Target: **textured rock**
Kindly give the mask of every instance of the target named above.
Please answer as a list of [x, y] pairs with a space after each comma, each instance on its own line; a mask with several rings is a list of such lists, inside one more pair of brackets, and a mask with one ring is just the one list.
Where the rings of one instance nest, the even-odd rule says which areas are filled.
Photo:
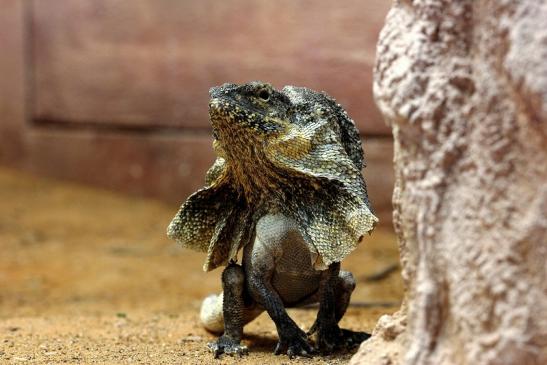
[[364, 343], [352, 363], [391, 364], [547, 364], [547, 130], [547, 3], [534, 1], [457, 1], [423, 0], [397, 2], [390, 12], [380, 36], [374, 79], [374, 92], [377, 103], [392, 128], [395, 139], [395, 161], [394, 222], [399, 238], [403, 275], [407, 291], [403, 306], [397, 314], [380, 318], [371, 341]]

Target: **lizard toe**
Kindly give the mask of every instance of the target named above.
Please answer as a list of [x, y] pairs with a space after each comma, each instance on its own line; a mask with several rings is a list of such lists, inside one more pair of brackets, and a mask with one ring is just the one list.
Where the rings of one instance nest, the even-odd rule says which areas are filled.
[[236, 355], [243, 356], [248, 354], [248, 350], [247, 346], [241, 344], [237, 341], [225, 336], [221, 336], [216, 342], [210, 342], [207, 346], [214, 356], [216, 358], [220, 357], [223, 353], [229, 355]]

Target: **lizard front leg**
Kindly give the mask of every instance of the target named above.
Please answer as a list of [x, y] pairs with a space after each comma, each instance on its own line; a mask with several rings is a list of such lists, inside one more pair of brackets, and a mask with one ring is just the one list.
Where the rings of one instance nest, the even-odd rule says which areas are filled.
[[248, 255], [246, 264], [247, 284], [249, 287], [249, 291], [257, 302], [264, 307], [275, 324], [279, 336], [279, 340], [274, 352], [277, 355], [285, 352], [291, 358], [298, 356], [310, 357], [313, 351], [313, 347], [309, 344], [307, 336], [288, 315], [281, 297], [272, 285], [272, 277], [275, 269], [276, 261], [283, 255], [281, 245], [277, 241], [282, 239], [281, 235], [273, 234], [271, 229], [263, 242], [259, 238], [260, 234], [257, 234], [252, 250]]
[[279, 338], [274, 353], [278, 355], [286, 351], [287, 355], [291, 358], [298, 356], [310, 357], [313, 351], [313, 349], [308, 342], [306, 333], [300, 329], [287, 313], [280, 297], [270, 283], [268, 275], [263, 271], [259, 271], [252, 274], [249, 283], [259, 302], [266, 310], [271, 318], [275, 323]]
[[245, 276], [242, 267], [234, 263], [230, 263], [222, 273], [223, 301], [224, 333], [216, 342], [209, 343], [208, 346], [214, 354], [215, 358], [219, 357], [222, 353], [244, 355], [248, 353], [248, 348], [240, 343], [243, 332], [244, 320], [244, 302], [243, 295]]
[[359, 344], [370, 337], [369, 333], [361, 332], [356, 332], [340, 328], [338, 324], [347, 309], [351, 295], [355, 287], [355, 281], [350, 272], [340, 271], [340, 262], [329, 265], [328, 269], [324, 271], [321, 279], [319, 291], [320, 295], [319, 301], [320, 305], [316, 321], [308, 333], [310, 335], [317, 332], [316, 345], [319, 351], [324, 354], [330, 353], [335, 350], [341, 348], [351, 348]]

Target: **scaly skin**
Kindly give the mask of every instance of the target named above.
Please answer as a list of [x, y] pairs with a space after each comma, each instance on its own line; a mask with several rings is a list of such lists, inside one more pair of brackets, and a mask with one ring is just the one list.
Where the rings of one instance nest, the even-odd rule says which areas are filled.
[[[244, 355], [248, 349], [240, 343], [244, 325], [265, 309], [276, 325], [280, 340], [274, 353], [285, 353], [290, 356], [310, 356], [313, 352], [329, 353], [341, 347], [355, 346], [369, 335], [340, 329], [338, 323], [347, 308], [355, 283], [350, 273], [340, 271], [340, 263], [374, 227], [377, 219], [372, 212], [361, 170], [365, 165], [359, 135], [353, 122], [336, 102], [325, 94], [306, 89], [289, 86], [280, 91], [265, 83], [254, 82], [243, 85], [226, 84], [212, 89], [209, 111], [218, 158], [207, 174], [205, 187], [192, 195], [182, 206], [168, 228], [168, 235], [187, 247], [208, 252], [204, 268], [207, 272], [221, 265], [227, 265], [223, 275], [223, 304], [220, 310], [201, 311], [208, 315], [204, 323], [224, 322], [214, 329], [224, 328], [224, 333], [218, 341], [209, 345], [216, 357], [223, 353]], [[316, 349], [312, 348], [306, 335], [287, 314], [285, 308], [307, 304], [319, 301], [319, 313], [311, 331], [316, 335]], [[242, 266], [235, 263], [240, 249], [244, 249]]]

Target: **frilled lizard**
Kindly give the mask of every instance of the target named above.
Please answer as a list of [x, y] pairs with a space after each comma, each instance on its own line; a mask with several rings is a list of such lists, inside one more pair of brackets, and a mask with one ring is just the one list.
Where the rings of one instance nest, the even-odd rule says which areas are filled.
[[[214, 135], [213, 145], [218, 157], [206, 176], [206, 186], [188, 198], [168, 227], [168, 235], [186, 247], [207, 252], [204, 271], [225, 265], [222, 275], [223, 294], [205, 298], [201, 312], [201, 319], [205, 327], [213, 332], [223, 333], [217, 341], [209, 344], [216, 357], [222, 354], [244, 354], [248, 351], [241, 341], [244, 326], [265, 310], [275, 323], [279, 338], [275, 354], [285, 352], [290, 356], [308, 356], [317, 350], [327, 353], [341, 347], [355, 346], [367, 338], [369, 334], [340, 329], [338, 323], [346, 311], [355, 283], [351, 273], [340, 270], [340, 263], [374, 227], [378, 219], [373, 215], [361, 171], [365, 164], [359, 134], [354, 124], [342, 107], [326, 94], [299, 87], [286, 86], [280, 92], [267, 83], [252, 82], [244, 85], [226, 84], [210, 89], [209, 113]], [[319, 306], [317, 318], [308, 334], [301, 330], [284, 309], [318, 302]], [[314, 333], [316, 348], [311, 346], [307, 336]], [[241, 264], [237, 264], [239, 251], [243, 251]]]

